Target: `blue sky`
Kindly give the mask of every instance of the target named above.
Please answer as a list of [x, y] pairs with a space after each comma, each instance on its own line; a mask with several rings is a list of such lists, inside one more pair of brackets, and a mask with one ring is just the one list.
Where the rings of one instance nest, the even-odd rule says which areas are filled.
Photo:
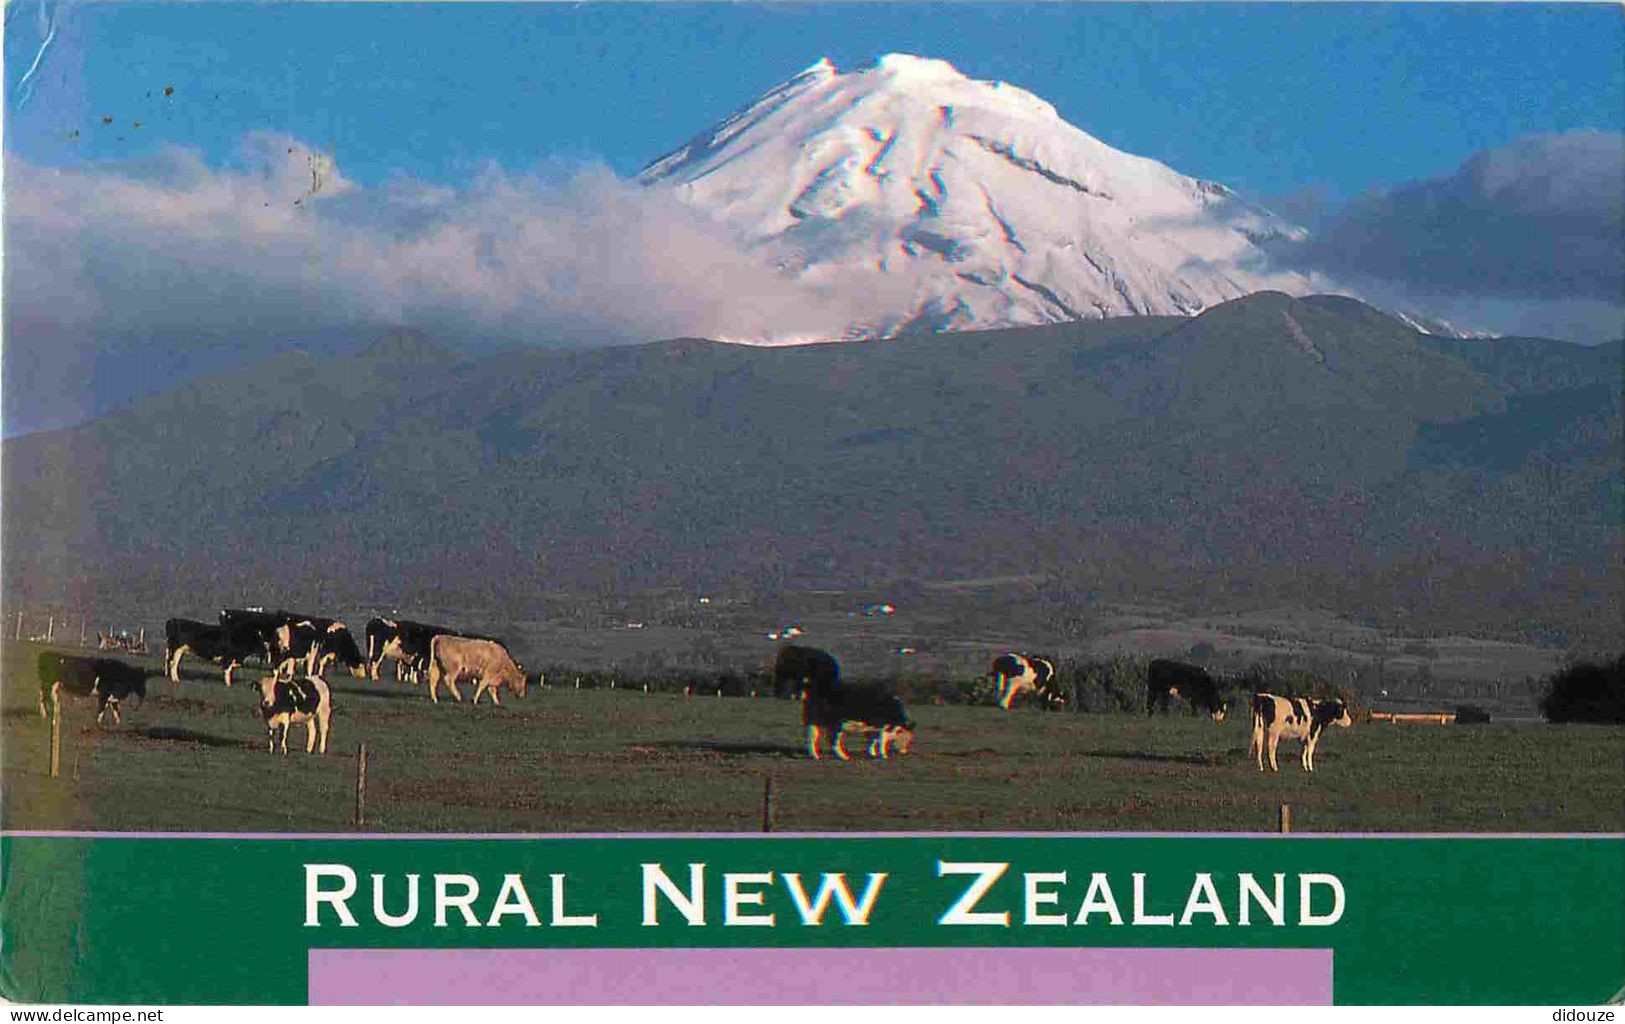
[[1052, 102], [1064, 118], [1115, 147], [1227, 185], [1312, 229], [1312, 241], [1276, 258], [1288, 270], [1318, 273], [1385, 308], [1415, 309], [1489, 331], [1599, 341], [1625, 332], [1625, 20], [1618, 5], [1452, 4], [715, 3], [447, 4], [12, 2], [5, 8], [5, 434], [68, 422], [173, 383], [297, 346], [338, 351], [404, 322], [464, 343], [600, 344], [686, 335], [726, 336], [828, 312], [832, 298], [771, 272], [740, 240], [627, 180], [637, 170], [824, 56], [846, 72], [890, 51], [947, 59], [970, 77], [1008, 81]]
[[[1311, 187], [1342, 196], [1449, 173], [1475, 153], [1532, 133], [1588, 127], [1618, 130], [1625, 105], [1625, 45], [1619, 8], [1610, 5], [1172, 4], [977, 3], [949, 4], [49, 4], [20, 0], [6, 8], [7, 152], [48, 165], [138, 157], [165, 143], [198, 147], [212, 165], [228, 163], [242, 135], [258, 129], [291, 136], [334, 151], [348, 178], [368, 184], [398, 173], [432, 181], [457, 181], [486, 160], [520, 170], [551, 159], [598, 159], [624, 176], [823, 55], [847, 70], [890, 50], [942, 57], [973, 77], [1008, 80], [1050, 100], [1067, 119], [1115, 146], [1264, 199]], [[17, 88], [40, 46], [43, 21], [56, 35], [26, 90]]]

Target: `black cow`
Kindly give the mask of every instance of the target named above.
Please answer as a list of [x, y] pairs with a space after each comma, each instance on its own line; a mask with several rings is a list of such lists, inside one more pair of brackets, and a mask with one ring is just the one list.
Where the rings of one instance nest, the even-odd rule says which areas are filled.
[[230, 626], [209, 624], [193, 620], [173, 618], [165, 622], [165, 676], [173, 683], [179, 683], [179, 667], [185, 654], [190, 653], [197, 657], [222, 665], [225, 670], [225, 682], [228, 687], [232, 685], [232, 672], [250, 657], [268, 657], [257, 629], [239, 624]]
[[1055, 687], [1055, 670], [1053, 664], [1044, 658], [1011, 652], [995, 658], [989, 671], [997, 687], [999, 707], [1008, 710], [1014, 698], [1024, 691], [1031, 690], [1043, 700], [1046, 707], [1064, 703], [1065, 698]]
[[120, 703], [133, 694], [146, 700], [146, 672], [137, 666], [110, 658], [89, 658], [46, 651], [38, 656], [38, 674], [40, 686], [39, 709], [42, 717], [48, 717], [48, 703], [53, 685], [60, 683], [63, 691], [74, 696], [94, 696], [98, 699], [97, 720], [100, 724], [110, 709], [115, 724], [121, 724]]
[[793, 696], [817, 691], [826, 692], [840, 685], [840, 667], [835, 658], [821, 649], [795, 645], [786, 645], [779, 650], [774, 664], [774, 686], [776, 696]]
[[337, 620], [306, 618], [283, 623], [275, 632], [274, 656], [279, 670], [291, 676], [294, 663], [304, 660], [306, 675], [313, 676], [324, 674], [326, 667], [335, 660], [343, 664], [358, 678], [365, 678], [367, 673], [364, 659], [347, 627]]
[[850, 759], [842, 744], [846, 727], [855, 726], [878, 730], [878, 734], [869, 746], [870, 757], [888, 758], [894, 742], [898, 753], [907, 754], [912, 744], [916, 724], [908, 716], [899, 698], [877, 687], [825, 685], [816, 682], [808, 685], [803, 700], [803, 723], [806, 727], [809, 756], [820, 760], [823, 740], [831, 737], [831, 747], [836, 756], [844, 761]]
[[1227, 716], [1229, 700], [1222, 695], [1219, 685], [1205, 670], [1197, 666], [1166, 659], [1156, 659], [1150, 663], [1147, 676], [1147, 714], [1152, 716], [1159, 708], [1166, 710], [1170, 699], [1184, 697], [1195, 708], [1208, 714], [1214, 722], [1223, 722]]
[[373, 618], [367, 624], [365, 633], [367, 677], [375, 681], [379, 679], [383, 661], [387, 658], [395, 659], [399, 667], [405, 669], [415, 682], [430, 667], [432, 642], [437, 635], [492, 641], [507, 650], [507, 643], [500, 638], [472, 633], [447, 627], [404, 620]]

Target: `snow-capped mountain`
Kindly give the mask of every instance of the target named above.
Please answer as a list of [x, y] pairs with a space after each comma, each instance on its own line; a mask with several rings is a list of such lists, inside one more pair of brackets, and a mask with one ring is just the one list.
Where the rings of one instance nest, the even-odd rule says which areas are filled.
[[[1304, 276], [1266, 271], [1265, 242], [1302, 239], [1305, 233], [1216, 183], [1189, 178], [1156, 161], [1118, 151], [1063, 120], [1049, 103], [1011, 84], [971, 80], [946, 62], [891, 53], [866, 70], [841, 74], [827, 59], [815, 64], [646, 168], [638, 179], [709, 213], [769, 265], [833, 296], [855, 296], [847, 338], [884, 337], [904, 331], [1008, 326], [1133, 314], [1192, 314], [1223, 301], [1268, 288], [1300, 295], [1316, 290]], [[808, 340], [762, 336], [754, 341]]]

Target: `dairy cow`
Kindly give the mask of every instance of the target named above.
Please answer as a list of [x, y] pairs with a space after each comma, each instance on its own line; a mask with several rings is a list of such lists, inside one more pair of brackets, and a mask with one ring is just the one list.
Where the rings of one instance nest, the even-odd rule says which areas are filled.
[[165, 622], [165, 637], [164, 674], [171, 683], [179, 683], [179, 671], [182, 660], [186, 654], [219, 664], [225, 669], [224, 682], [229, 687], [233, 684], [232, 673], [250, 657], [267, 657], [267, 651], [257, 630], [240, 625], [224, 626], [173, 617]]
[[121, 724], [120, 703], [133, 694], [146, 700], [146, 673], [143, 669], [115, 659], [82, 657], [47, 651], [40, 654], [37, 663], [39, 686], [39, 711], [42, 718], [49, 717], [48, 706], [52, 687], [59, 682], [63, 691], [73, 696], [93, 696], [97, 698], [97, 723], [103, 722], [104, 716], [110, 712], [115, 724]]
[[500, 705], [499, 692], [504, 685], [521, 698], [526, 695], [528, 683], [522, 668], [503, 645], [495, 641], [445, 635], [438, 635], [431, 642], [428, 682], [431, 699], [438, 704], [438, 688], [443, 682], [455, 699], [461, 701], [459, 681], [472, 680], [477, 684], [472, 702], [477, 705], [482, 694], [490, 692], [493, 703]]
[[506, 648], [506, 642], [499, 638], [440, 626], [402, 620], [394, 620], [376, 617], [368, 621], [365, 632], [367, 677], [375, 681], [379, 680], [383, 663], [387, 658], [397, 661], [397, 680], [407, 676], [415, 684], [428, 668], [433, 638], [443, 635], [490, 641]]
[[341, 663], [360, 679], [367, 676], [366, 663], [348, 629], [341, 621], [305, 618], [287, 622], [278, 627], [274, 635], [273, 653], [280, 668], [303, 660], [307, 676], [325, 675], [328, 666], [335, 661]]
[[275, 674], [262, 677], [258, 682], [259, 696], [258, 713], [268, 730], [268, 752], [287, 754], [287, 734], [292, 724], [304, 723], [306, 730], [306, 753], [312, 753], [319, 744], [321, 754], [327, 753], [332, 709], [331, 693], [325, 681], [316, 675], [302, 679], [284, 679]]
[[1316, 700], [1259, 693], [1252, 697], [1252, 733], [1249, 753], [1256, 754], [1259, 771], [1264, 770], [1265, 750], [1267, 746], [1270, 769], [1278, 772], [1277, 747], [1282, 738], [1301, 740], [1304, 744], [1301, 761], [1304, 771], [1314, 772], [1313, 755], [1319, 741], [1328, 725], [1347, 727], [1353, 723], [1347, 705], [1341, 700]]
[[833, 656], [821, 649], [796, 645], [785, 645], [777, 653], [773, 673], [775, 694], [780, 697], [803, 695], [816, 688], [828, 689], [840, 685], [841, 677], [839, 664]]
[[1166, 711], [1171, 700], [1182, 697], [1198, 710], [1207, 714], [1216, 723], [1223, 722], [1228, 714], [1229, 700], [1223, 696], [1218, 683], [1203, 669], [1197, 666], [1166, 659], [1156, 659], [1149, 664], [1147, 676], [1147, 716], [1161, 709]]
[[877, 735], [868, 748], [871, 758], [888, 758], [893, 750], [900, 754], [907, 754], [911, 748], [916, 728], [899, 698], [877, 687], [862, 686], [826, 685], [814, 683], [805, 690], [802, 708], [809, 755], [815, 759], [822, 759], [822, 747], [827, 739], [833, 753], [841, 760], [851, 759], [843, 746], [844, 732], [853, 727], [877, 730]]
[[1002, 709], [1008, 710], [1016, 696], [1024, 692], [1032, 692], [1050, 706], [1064, 703], [1064, 698], [1056, 688], [1056, 675], [1054, 665], [1044, 658], [1012, 652], [994, 658], [990, 670], [990, 675], [997, 686], [998, 702]]

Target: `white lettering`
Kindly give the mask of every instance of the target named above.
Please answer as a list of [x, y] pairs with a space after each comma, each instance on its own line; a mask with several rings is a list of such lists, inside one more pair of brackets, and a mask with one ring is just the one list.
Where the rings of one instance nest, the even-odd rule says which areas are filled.
[[1206, 913], [1212, 915], [1214, 925], [1227, 926], [1229, 922], [1215, 890], [1210, 873], [1198, 873], [1195, 879], [1179, 922], [1180, 926], [1190, 925], [1193, 916], [1198, 913]]
[[555, 873], [550, 876], [552, 888], [552, 913], [551, 924], [556, 927], [596, 927], [598, 923], [598, 915], [568, 915], [565, 910], [565, 874]]
[[[1345, 908], [1345, 893], [1341, 882], [1336, 876], [1329, 874], [1308, 873], [1300, 875], [1299, 926], [1328, 926], [1337, 922], [1341, 917]], [[1332, 910], [1328, 914], [1318, 915], [1312, 911], [1313, 890], [1315, 886], [1331, 887], [1333, 898]]]
[[689, 926], [701, 926], [705, 925], [704, 912], [704, 863], [693, 863], [689, 864], [691, 877], [689, 894], [683, 893], [667, 875], [658, 863], [643, 863], [642, 867], [643, 911], [643, 926], [658, 926], [657, 895], [663, 895], [679, 913], [683, 914]]
[[1004, 862], [945, 862], [939, 860], [937, 868], [938, 877], [969, 874], [977, 877], [960, 897], [939, 919], [939, 925], [993, 925], [1009, 927], [1009, 912], [975, 912], [971, 910], [1010, 866]]
[[521, 876], [515, 873], [505, 874], [503, 885], [490, 915], [486, 922], [487, 927], [499, 927], [503, 916], [514, 915], [523, 916], [528, 926], [537, 928], [541, 923], [535, 911]]
[[[479, 888], [477, 880], [472, 876], [464, 874], [435, 874], [435, 927], [447, 927], [447, 911], [454, 907], [460, 911], [467, 927], [479, 927], [479, 922], [471, 907], [478, 896]], [[454, 885], [463, 891], [457, 893], [451, 892]]]
[[724, 873], [724, 926], [774, 926], [776, 915], [769, 913], [764, 915], [743, 913], [742, 908], [748, 906], [759, 907], [765, 904], [765, 893], [758, 891], [741, 891], [741, 886], [771, 885], [774, 877], [773, 873]]
[[407, 907], [404, 913], [396, 916], [388, 913], [385, 907], [384, 892], [386, 875], [381, 874], [371, 874], [374, 918], [387, 927], [396, 928], [407, 926], [415, 920], [419, 907], [419, 885], [420, 875], [414, 873], [406, 876], [408, 887]]
[[1025, 908], [1024, 925], [1066, 925], [1068, 921], [1065, 913], [1042, 913], [1040, 907], [1058, 905], [1060, 893], [1050, 890], [1041, 890], [1042, 885], [1064, 885], [1067, 881], [1067, 872], [1053, 873], [1024, 873]]
[[1132, 922], [1135, 926], [1146, 925], [1160, 925], [1173, 926], [1174, 919], [1172, 914], [1160, 915], [1149, 915], [1145, 913], [1145, 881], [1146, 875], [1142, 873], [1133, 873], [1133, 915]]
[[[346, 901], [354, 895], [357, 884], [356, 874], [350, 867], [340, 864], [305, 864], [306, 894], [306, 908], [305, 927], [319, 927], [319, 904], [329, 903], [337, 914], [343, 927], [358, 927], [357, 922], [349, 910]], [[322, 890], [320, 883], [323, 878], [342, 880], [339, 890]]]
[[1274, 926], [1283, 926], [1285, 922], [1284, 905], [1284, 873], [1277, 873], [1273, 875], [1274, 882], [1273, 901], [1260, 887], [1251, 873], [1241, 873], [1239, 877], [1241, 903], [1239, 917], [1239, 925], [1246, 926], [1250, 924], [1250, 903], [1255, 901]]
[[849, 926], [866, 926], [887, 873], [869, 873], [862, 899], [855, 900], [850, 890], [844, 873], [824, 874], [815, 900], [809, 900], [799, 873], [784, 873], [782, 878], [803, 924], [807, 926], [821, 925], [823, 917], [832, 899], [837, 902], [845, 924]]
[[1091, 877], [1091, 881], [1083, 902], [1074, 920], [1074, 924], [1087, 925], [1089, 914], [1096, 912], [1103, 912], [1107, 913], [1113, 925], [1122, 925], [1124, 921], [1117, 904], [1106, 874], [1102, 872], [1094, 872]]

